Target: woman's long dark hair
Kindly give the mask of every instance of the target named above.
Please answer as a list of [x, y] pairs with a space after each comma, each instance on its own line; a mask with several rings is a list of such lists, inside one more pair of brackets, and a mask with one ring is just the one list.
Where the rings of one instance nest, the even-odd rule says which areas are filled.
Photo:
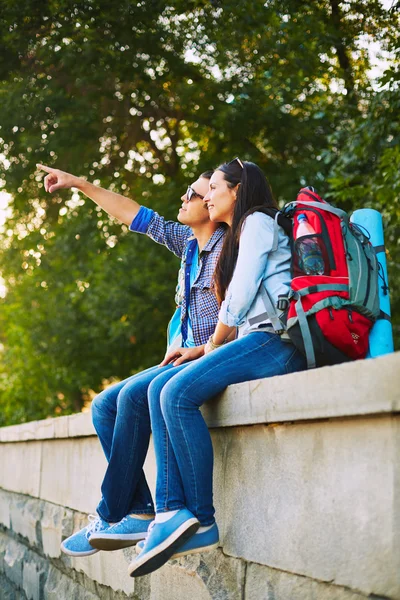
[[277, 213], [277, 205], [266, 177], [258, 166], [251, 162], [240, 162], [236, 159], [220, 166], [216, 169], [222, 172], [229, 188], [235, 188], [240, 182], [234, 207], [232, 226], [227, 232], [220, 256], [215, 269], [214, 279], [217, 297], [220, 303], [224, 299], [227, 288], [232, 278], [238, 255], [239, 240], [242, 226], [247, 216], [256, 211], [263, 212], [272, 216]]

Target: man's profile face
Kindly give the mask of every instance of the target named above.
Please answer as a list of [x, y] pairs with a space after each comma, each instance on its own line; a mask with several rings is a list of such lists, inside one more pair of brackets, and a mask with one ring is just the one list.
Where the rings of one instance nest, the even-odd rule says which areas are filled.
[[202, 176], [189, 186], [191, 196], [189, 201], [187, 191], [181, 198], [182, 204], [177, 217], [181, 223], [192, 227], [201, 225], [209, 222], [209, 218], [208, 211], [203, 199], [206, 194], [207, 194], [209, 186], [209, 180], [203, 177]]

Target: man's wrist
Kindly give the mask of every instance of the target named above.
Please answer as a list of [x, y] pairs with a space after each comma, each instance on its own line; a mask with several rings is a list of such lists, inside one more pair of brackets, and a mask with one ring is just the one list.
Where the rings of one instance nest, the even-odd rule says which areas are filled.
[[80, 177], [74, 177], [71, 187], [77, 188], [80, 191], [84, 193], [88, 190], [89, 186], [94, 184], [90, 184], [87, 180]]

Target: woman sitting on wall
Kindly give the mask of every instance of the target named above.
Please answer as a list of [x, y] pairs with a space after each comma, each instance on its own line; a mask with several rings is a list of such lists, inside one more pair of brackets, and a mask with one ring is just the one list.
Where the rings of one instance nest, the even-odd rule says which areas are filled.
[[[161, 373], [150, 385], [148, 392], [157, 465], [156, 518], [150, 528], [146, 541], [141, 543], [141, 552], [129, 567], [130, 576], [140, 576], [154, 571], [175, 555], [212, 549], [218, 539], [218, 530], [215, 522], [212, 495], [213, 454], [210, 434], [198, 407], [231, 384], [298, 371], [306, 367], [305, 360], [292, 344], [283, 341], [273, 328], [264, 303], [269, 300], [275, 306], [279, 295], [287, 294], [290, 282], [290, 250], [288, 237], [281, 227], [277, 227], [272, 216], [276, 205], [266, 178], [257, 165], [236, 159], [219, 167], [212, 175], [206, 199], [211, 221], [226, 223], [229, 227], [215, 274], [216, 289], [221, 303], [217, 327], [206, 345], [195, 349], [178, 349], [168, 355], [163, 363], [172, 362], [178, 365], [204, 354], [168, 379]], [[235, 328], [239, 328], [237, 339], [227, 343]]]

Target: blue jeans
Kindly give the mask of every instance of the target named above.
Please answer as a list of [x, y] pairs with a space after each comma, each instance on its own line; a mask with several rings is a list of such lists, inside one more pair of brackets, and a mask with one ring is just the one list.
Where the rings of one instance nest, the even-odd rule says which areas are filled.
[[149, 384], [158, 376], [168, 373], [170, 378], [179, 369], [170, 365], [163, 367], [155, 366], [111, 386], [99, 394], [92, 403], [92, 420], [108, 462], [108, 466], [101, 487], [102, 497], [97, 509], [98, 514], [107, 522], [117, 522], [129, 513], [146, 514], [154, 513], [153, 500], [144, 474], [143, 467], [149, 444], [151, 429], [147, 392]]
[[231, 384], [304, 370], [307, 362], [291, 343], [282, 342], [278, 335], [266, 332], [254, 332], [234, 341], [191, 363], [182, 369], [178, 367], [174, 373], [162, 374], [153, 380], [148, 389], [149, 403], [157, 465], [156, 508], [159, 512], [187, 507], [199, 520], [203, 527], [214, 523], [214, 511], [212, 495], [213, 455], [211, 439], [207, 426], [199, 409], [202, 404]]

